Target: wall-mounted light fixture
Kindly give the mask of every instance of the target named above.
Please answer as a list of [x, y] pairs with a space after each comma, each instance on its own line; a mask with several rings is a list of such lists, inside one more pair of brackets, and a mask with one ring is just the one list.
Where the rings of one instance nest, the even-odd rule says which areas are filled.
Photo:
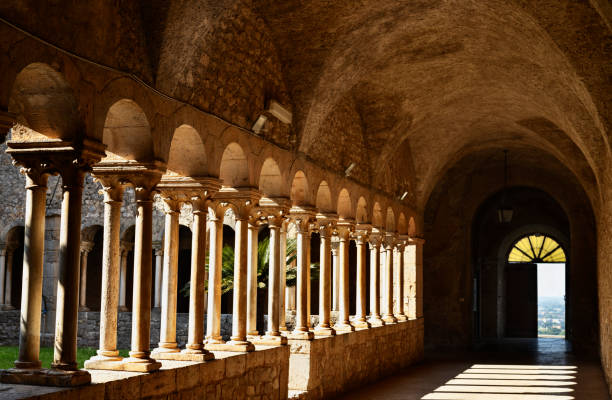
[[407, 197], [408, 193], [408, 191], [406, 191], [400, 196], [399, 200], [403, 200], [402, 201]]
[[345, 172], [345, 176], [349, 177], [352, 171], [356, 165], [356, 164], [357, 163], [353, 162], [346, 168]]
[[286, 108], [276, 101], [275, 100], [271, 100], [266, 111], [278, 119], [282, 122], [286, 124], [291, 124], [292, 120], [292, 113]]
[[257, 134], [259, 134], [264, 127], [265, 124], [268, 118], [263, 114], [261, 114], [256, 121], [252, 128], [253, 132]]

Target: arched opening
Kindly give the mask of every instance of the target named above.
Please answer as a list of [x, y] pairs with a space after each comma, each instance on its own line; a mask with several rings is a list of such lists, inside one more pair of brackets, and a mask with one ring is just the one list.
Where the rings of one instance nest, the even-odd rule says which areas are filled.
[[167, 165], [166, 175], [170, 175], [189, 176], [194, 177], [207, 175], [207, 156], [199, 132], [189, 125], [181, 125], [175, 131], [172, 140]]
[[347, 189], [342, 189], [339, 194], [338, 199], [338, 208], [337, 212], [340, 219], [349, 219], [353, 217], [351, 199], [349, 193]]
[[220, 178], [224, 187], [244, 187], [249, 186], [249, 174], [247, 158], [241, 146], [236, 143], [230, 143], [225, 149], [222, 156], [220, 167]]
[[[566, 254], [561, 245], [557, 240], [540, 232], [536, 232], [524, 236], [515, 241], [508, 253], [504, 276], [505, 282], [506, 303], [505, 318], [505, 335], [511, 337], [550, 337], [565, 338], [565, 313], [566, 285], [565, 278]], [[527, 296], [521, 296], [517, 295], [521, 286], [526, 287], [528, 292]], [[532, 304], [535, 297], [536, 303]]]
[[294, 205], [303, 205], [307, 203], [308, 199], [308, 181], [303, 171], [300, 170], [295, 173], [294, 178], [292, 182], [291, 188], [290, 197]]
[[329, 186], [326, 181], [322, 181], [319, 185], [317, 192], [316, 199], [316, 206], [319, 211], [326, 213], [330, 213], [334, 212], [332, 204], [331, 194]]
[[142, 109], [133, 101], [128, 99], [122, 99], [113, 104], [109, 109], [105, 121], [103, 133], [103, 143], [107, 146], [106, 153], [107, 155], [104, 161], [119, 161], [123, 160], [148, 161], [152, 159], [153, 155], [153, 143], [151, 135], [150, 126], [146, 116]]

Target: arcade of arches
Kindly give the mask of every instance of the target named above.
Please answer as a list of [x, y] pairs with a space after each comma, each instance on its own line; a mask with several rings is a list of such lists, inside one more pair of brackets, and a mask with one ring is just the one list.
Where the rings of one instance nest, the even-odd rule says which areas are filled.
[[[508, 256], [519, 239], [531, 235], [553, 238], [565, 258], [566, 338], [579, 372], [584, 358], [611, 384], [612, 369], [612, 7], [604, 0], [472, 0], [326, 2], [228, 0], [82, 2], [10, 0], [0, 3], [0, 299], [0, 345], [19, 346], [14, 368], [0, 370], [0, 392], [14, 398], [69, 396], [84, 398], [328, 398], [364, 385], [375, 391], [377, 382], [389, 374], [410, 374], [415, 364], [447, 354], [471, 354], [516, 334], [508, 320], [527, 313], [516, 299], [527, 296], [533, 281], [510, 280]], [[98, 349], [79, 369], [78, 347]], [[53, 346], [52, 365], [41, 365], [41, 347]], [[503, 398], [496, 392], [475, 389], [480, 398]], [[540, 251], [524, 260], [533, 263], [543, 258]], [[550, 259], [561, 257], [544, 243]], [[456, 398], [443, 393], [422, 398]]]

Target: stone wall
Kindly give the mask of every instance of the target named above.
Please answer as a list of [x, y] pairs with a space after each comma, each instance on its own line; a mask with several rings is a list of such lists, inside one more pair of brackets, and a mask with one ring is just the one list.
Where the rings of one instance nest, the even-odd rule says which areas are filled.
[[73, 389], [51, 388], [42, 388], [20, 385], [3, 385], [3, 398], [12, 399], [27, 398], [41, 400], [103, 399], [108, 400], [134, 400], [138, 399], [157, 400], [201, 399], [212, 400], [223, 399], [282, 400], [287, 398], [287, 386], [289, 366], [289, 346], [261, 348], [251, 353], [214, 352], [216, 359], [205, 363], [166, 361], [162, 361], [162, 370], [151, 373], [136, 373], [113, 371], [90, 371], [93, 384]]
[[312, 341], [298, 340], [289, 340], [291, 351], [289, 374], [289, 390], [299, 393], [299, 399], [321, 399], [328, 398], [375, 381], [422, 359], [423, 355], [423, 342], [424, 320], [418, 319], [387, 326], [368, 329], [330, 337], [319, 337]]
[[608, 203], [603, 207], [599, 217], [598, 232], [598, 273], [599, 295], [600, 349], [602, 367], [612, 396], [612, 291], [612, 240], [610, 239], [612, 235], [612, 201], [608, 201]]

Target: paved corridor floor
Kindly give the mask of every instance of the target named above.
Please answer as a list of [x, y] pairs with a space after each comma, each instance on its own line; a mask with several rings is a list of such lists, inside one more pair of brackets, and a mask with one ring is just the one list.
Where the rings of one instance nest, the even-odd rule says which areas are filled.
[[610, 399], [602, 371], [598, 360], [579, 357], [570, 351], [568, 342], [560, 339], [508, 339], [503, 341], [484, 344], [480, 350], [471, 352], [447, 354], [435, 357], [429, 357], [422, 363], [402, 371], [388, 378], [345, 395], [341, 399], [438, 400], [597, 400]]

